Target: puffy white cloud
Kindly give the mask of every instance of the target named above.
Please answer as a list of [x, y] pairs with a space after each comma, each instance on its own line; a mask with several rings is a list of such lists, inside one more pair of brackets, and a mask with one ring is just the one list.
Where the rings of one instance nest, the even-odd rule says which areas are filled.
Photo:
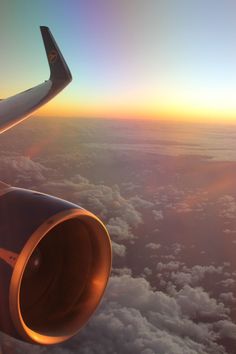
[[181, 271], [177, 272], [172, 272], [171, 274], [171, 278], [175, 283], [176, 284], [182, 286], [186, 284], [189, 284], [194, 285], [198, 284], [203, 280], [206, 275], [217, 274], [222, 274], [223, 272], [223, 267], [221, 266], [216, 267], [212, 265], [206, 266], [196, 265], [191, 268], [184, 266]]
[[132, 276], [132, 270], [130, 268], [124, 267], [122, 268], [112, 268], [112, 274], [115, 275], [119, 276], [126, 275]]
[[158, 263], [156, 268], [158, 272], [167, 271], [172, 272], [170, 271], [178, 270], [180, 267], [182, 263], [181, 263], [178, 261], [171, 261], [167, 263], [160, 262]]
[[0, 169], [1, 179], [13, 185], [18, 185], [30, 187], [35, 184], [41, 183], [45, 181], [48, 174], [52, 172], [49, 168], [47, 168], [43, 165], [30, 159], [29, 157], [21, 156], [17, 154], [3, 154], [0, 159]]
[[176, 203], [174, 207], [174, 209], [175, 209], [177, 213], [185, 213], [192, 212], [193, 210], [189, 205], [188, 203], [184, 202], [179, 202], [181, 203]]
[[[112, 277], [109, 284], [109, 288], [106, 294], [106, 298], [101, 310], [89, 324], [80, 337], [73, 339], [70, 348], [75, 348], [78, 340], [81, 354], [116, 353], [136, 353], [195, 354], [221, 354], [225, 353], [222, 347], [216, 342], [219, 336], [224, 337], [222, 321], [229, 321], [227, 317], [227, 310], [223, 304], [219, 303], [200, 288], [194, 289], [188, 286], [178, 292], [174, 291], [174, 297], [161, 292], [152, 290], [148, 282], [141, 278], [133, 278], [128, 275], [118, 277]], [[193, 322], [197, 318], [203, 317], [205, 322]]]
[[146, 276], [150, 276], [154, 273], [153, 272], [149, 267], [145, 267], [143, 271], [143, 277], [145, 278]]
[[182, 286], [188, 284], [192, 284], [192, 277], [191, 273], [188, 273], [180, 271], [178, 272], [172, 272], [171, 275], [171, 280], [177, 285]]
[[209, 294], [199, 287], [195, 288], [190, 287], [189, 285], [185, 285], [180, 291], [176, 293], [176, 302], [180, 305], [182, 313], [193, 319], [199, 319], [204, 318], [210, 320], [217, 320], [226, 318], [229, 311], [224, 305], [223, 303], [217, 303], [216, 299], [210, 298]]
[[161, 255], [161, 257], [162, 259], [170, 261], [171, 260], [175, 260], [175, 256], [171, 254], [167, 254], [169, 255]]
[[235, 284], [235, 280], [231, 278], [229, 278], [224, 280], [223, 280], [219, 282], [221, 286], [226, 287], [233, 287]]
[[151, 250], [154, 250], [155, 251], [161, 248], [161, 244], [157, 243], [154, 243], [153, 242], [146, 244], [146, 246], [145, 247]]
[[124, 257], [126, 254], [126, 247], [123, 245], [117, 243], [113, 241], [112, 242], [112, 247], [113, 255], [121, 257]]
[[221, 320], [215, 324], [215, 329], [216, 327], [219, 333], [219, 336], [222, 338], [231, 338], [235, 340], [236, 340], [236, 325], [230, 321], [228, 320]]
[[148, 209], [154, 207], [154, 203], [153, 203], [149, 201], [145, 200], [137, 195], [135, 196], [130, 198], [129, 200], [131, 203], [135, 208], [143, 210], [144, 209]]
[[68, 199], [81, 205], [87, 209], [99, 215], [107, 221], [111, 218], [120, 218], [120, 222], [126, 222], [131, 227], [136, 227], [143, 221], [140, 212], [135, 209], [131, 202], [120, 194], [119, 186], [115, 185], [112, 187], [106, 186], [102, 184], [95, 184], [91, 183], [85, 178], [78, 175], [69, 180], [64, 180], [45, 183], [40, 186], [40, 190], [41, 190], [47, 193], [51, 193], [57, 196]]
[[164, 218], [162, 210], [152, 210], [152, 214], [154, 215], [154, 219], [157, 221], [163, 220]]
[[132, 232], [131, 233], [131, 228], [129, 224], [126, 221], [119, 217], [114, 217], [116, 218], [111, 218], [109, 219], [109, 223], [107, 224], [107, 228], [110, 234], [114, 239], [115, 240], [119, 242], [119, 241], [130, 240], [134, 238], [134, 236]]
[[125, 182], [121, 184], [122, 188], [123, 191], [126, 192], [131, 192], [135, 191], [141, 187], [139, 185], [132, 182]]
[[234, 292], [228, 292], [226, 293], [221, 293], [219, 297], [221, 301], [225, 302], [227, 304], [234, 303], [236, 302], [236, 298], [233, 293]]
[[208, 196], [207, 192], [199, 188], [193, 189], [184, 188], [180, 190], [177, 186], [171, 185], [161, 186], [161, 187], [157, 188], [157, 192], [155, 193], [154, 198], [156, 205], [160, 205], [164, 208], [171, 209], [177, 213], [202, 212], [205, 208], [208, 203]]
[[178, 243], [174, 243], [173, 245], [172, 243], [171, 249], [175, 256], [176, 255], [177, 255], [183, 251], [185, 247], [183, 244]]

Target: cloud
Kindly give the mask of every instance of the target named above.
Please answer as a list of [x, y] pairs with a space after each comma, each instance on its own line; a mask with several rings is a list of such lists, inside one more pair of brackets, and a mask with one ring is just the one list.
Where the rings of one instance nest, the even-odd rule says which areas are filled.
[[155, 221], [159, 221], [164, 219], [163, 212], [160, 210], [152, 210], [152, 213], [154, 216]]
[[195, 288], [190, 287], [189, 285], [185, 285], [180, 291], [176, 293], [176, 302], [180, 305], [181, 309], [183, 315], [187, 315], [190, 319], [202, 319], [211, 321], [226, 318], [229, 311], [224, 305], [223, 303], [217, 303], [216, 299], [210, 298], [209, 294], [199, 287]]
[[217, 322], [215, 326], [219, 333], [219, 336], [222, 338], [230, 338], [236, 340], [236, 325], [230, 321], [228, 320], [222, 320], [222, 321]]
[[180, 267], [182, 263], [181, 263], [178, 261], [171, 261], [167, 263], [160, 262], [158, 263], [156, 268], [158, 272], [167, 271], [172, 272], [170, 271], [178, 270]]
[[150, 242], [152, 243], [148, 243], [145, 247], [151, 250], [154, 250], [155, 251], [161, 248], [161, 244]]
[[141, 209], [143, 212], [143, 209], [148, 209], [154, 207], [154, 203], [151, 202], [143, 199], [137, 195], [135, 196], [130, 198], [129, 200], [134, 207], [138, 209]]
[[236, 302], [236, 298], [232, 292], [228, 292], [226, 293], [221, 293], [219, 297], [219, 299], [227, 304], [228, 304], [232, 303], [231, 304]]
[[[228, 320], [227, 310], [222, 303], [218, 303], [200, 288], [194, 289], [188, 286], [176, 293], [174, 297], [152, 289], [146, 280], [141, 278], [134, 278], [128, 275], [111, 278], [105, 301], [101, 310], [89, 324], [79, 337], [72, 340], [74, 349], [77, 342], [80, 354], [115, 353], [135, 353], [201, 354], [213, 353], [217, 354], [224, 353], [223, 349], [216, 341], [219, 335], [223, 336], [222, 325], [213, 326], [223, 320]], [[194, 323], [195, 318], [204, 318], [204, 322]]]
[[125, 182], [121, 184], [122, 188], [123, 191], [126, 192], [133, 192], [140, 188], [140, 185], [136, 184], [132, 182]]
[[182, 271], [176, 272], [172, 272], [171, 274], [171, 278], [174, 283], [180, 286], [186, 285], [187, 284], [196, 285], [200, 283], [205, 277], [207, 275], [218, 274], [222, 274], [223, 272], [223, 267], [220, 266], [216, 267], [212, 265], [208, 266], [196, 265], [191, 268], [189, 268], [185, 266], [182, 268]]
[[235, 280], [231, 278], [229, 278], [224, 280], [223, 280], [219, 282], [220, 285], [224, 287], [234, 287], [235, 283]]
[[114, 217], [116, 218], [111, 218], [109, 219], [109, 223], [107, 224], [107, 228], [110, 234], [114, 239], [115, 240], [119, 242], [119, 241], [130, 240], [134, 239], [134, 236], [132, 232], [131, 233], [131, 228], [129, 224], [121, 218], [119, 217]]
[[132, 270], [130, 268], [124, 267], [122, 268], [113, 268], [112, 270], [112, 274], [118, 276], [127, 275], [132, 276]]
[[78, 175], [69, 180], [61, 180], [52, 182], [44, 183], [40, 186], [40, 190], [47, 193], [51, 193], [57, 196], [68, 199], [76, 203], [80, 204], [85, 208], [95, 213], [107, 221], [109, 221], [109, 219], [120, 218], [120, 222], [127, 223], [131, 227], [136, 227], [143, 222], [140, 212], [135, 209], [130, 200], [121, 195], [119, 187], [116, 184], [112, 187], [101, 184], [94, 184], [89, 182], [89, 180], [79, 175]]
[[17, 154], [2, 154], [0, 161], [0, 171], [1, 179], [7, 183], [9, 183], [16, 187], [18, 185], [30, 187], [34, 184], [41, 183], [45, 181], [48, 174], [52, 172], [49, 168], [47, 168], [43, 165], [37, 162], [32, 161], [29, 157], [21, 156]]
[[147, 277], [152, 275], [153, 273], [153, 272], [149, 267], [145, 267], [142, 274], [142, 277], [146, 278]]
[[126, 253], [126, 247], [123, 245], [121, 245], [113, 241], [112, 242], [112, 247], [113, 255], [120, 257], [125, 257]]
[[192, 212], [193, 210], [189, 205], [188, 203], [184, 202], [179, 202], [181, 203], [176, 203], [174, 207], [172, 208], [175, 209], [177, 213], [185, 213]]
[[224, 228], [223, 233], [228, 234], [235, 234], [236, 232], [236, 231], [234, 228], [233, 230], [229, 229], [225, 229]]
[[225, 195], [218, 199], [218, 203], [220, 206], [220, 211], [219, 216], [223, 218], [230, 219], [235, 219], [236, 211], [236, 202], [234, 197], [229, 195]]
[[185, 246], [183, 244], [177, 243], [175, 243], [171, 245], [171, 252], [175, 253], [174, 254], [174, 255], [178, 255], [179, 254], [184, 250]]

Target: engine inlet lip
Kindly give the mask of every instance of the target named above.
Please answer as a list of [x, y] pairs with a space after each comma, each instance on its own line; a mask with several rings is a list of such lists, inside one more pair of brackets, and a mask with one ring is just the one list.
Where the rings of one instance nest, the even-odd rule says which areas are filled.
[[106, 273], [106, 279], [99, 293], [99, 300], [94, 308], [92, 312], [94, 312], [102, 297], [106, 287], [109, 278], [111, 267], [111, 243], [110, 238], [103, 223], [93, 214], [84, 209], [74, 208], [55, 214], [44, 222], [39, 228], [35, 230], [26, 243], [18, 257], [11, 277], [9, 295], [9, 306], [11, 317], [15, 327], [21, 336], [30, 342], [39, 344], [48, 345], [58, 344], [67, 340], [77, 333], [80, 328], [73, 331], [67, 335], [50, 336], [43, 334], [37, 332], [28, 327], [23, 318], [20, 305], [20, 292], [23, 275], [27, 264], [33, 252], [43, 238], [51, 229], [65, 221], [75, 218], [88, 223], [92, 220], [99, 223], [107, 237], [104, 241], [106, 249], [107, 257], [106, 262], [108, 266]]

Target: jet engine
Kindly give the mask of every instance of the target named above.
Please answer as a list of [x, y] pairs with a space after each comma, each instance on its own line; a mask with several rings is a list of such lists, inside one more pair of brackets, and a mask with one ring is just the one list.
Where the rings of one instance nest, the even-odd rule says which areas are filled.
[[103, 295], [109, 276], [111, 265], [111, 246], [109, 237], [105, 227], [95, 215], [72, 203], [52, 196], [37, 192], [3, 185], [6, 186], [0, 190], [0, 284], [1, 288], [0, 297], [0, 330], [16, 338], [46, 345], [60, 343], [70, 338], [86, 323], [97, 307]]

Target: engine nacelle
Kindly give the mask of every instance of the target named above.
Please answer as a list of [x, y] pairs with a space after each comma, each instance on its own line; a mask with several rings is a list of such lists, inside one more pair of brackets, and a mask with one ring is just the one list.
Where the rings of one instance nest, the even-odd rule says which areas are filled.
[[94, 312], [102, 297], [109, 277], [111, 265], [111, 245], [109, 236], [104, 225], [96, 216], [80, 207], [64, 200], [44, 194], [28, 190], [9, 187], [0, 196], [0, 330], [16, 338], [47, 345], [63, 342], [78, 332]]

